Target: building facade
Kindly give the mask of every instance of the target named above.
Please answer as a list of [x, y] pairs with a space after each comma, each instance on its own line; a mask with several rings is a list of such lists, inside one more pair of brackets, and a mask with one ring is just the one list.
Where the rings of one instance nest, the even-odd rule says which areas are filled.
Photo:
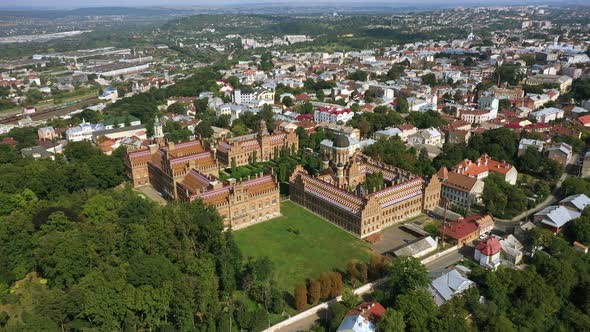
[[[290, 194], [291, 200], [311, 210], [329, 221], [361, 238], [380, 232], [382, 229], [418, 215], [426, 210], [431, 210], [438, 206], [440, 198], [440, 183], [438, 178], [434, 177], [428, 181], [407, 171], [374, 160], [369, 157], [356, 153], [347, 164], [338, 163], [335, 168], [325, 168], [319, 176], [311, 176], [301, 166], [297, 166], [290, 178]], [[376, 188], [370, 193], [365, 187], [366, 176], [375, 173], [383, 173], [384, 187]], [[328, 166], [325, 161], [324, 167]]]
[[159, 146], [154, 144], [145, 149], [127, 152], [125, 160], [126, 168], [128, 176], [133, 182], [134, 187], [137, 187], [150, 184], [167, 199], [173, 200], [178, 198], [176, 187], [176, 183], [182, 181], [186, 175], [190, 171], [194, 169], [206, 175], [211, 175], [218, 176], [218, 166], [211, 151], [205, 150], [200, 141], [196, 140], [187, 142], [175, 144], [171, 142]]
[[192, 168], [181, 182], [176, 183], [179, 199], [190, 202], [200, 199], [205, 203], [215, 208], [223, 218], [224, 226], [228, 228], [239, 229], [280, 216], [280, 198], [278, 183], [273, 175], [261, 175], [242, 181], [231, 180], [223, 181], [211, 175], [207, 176]]
[[236, 166], [246, 165], [255, 161], [267, 161], [272, 159], [284, 149], [288, 149], [293, 153], [298, 151], [299, 147], [299, 141], [295, 131], [279, 131], [272, 134], [268, 133], [265, 121], [262, 119], [261, 124], [260, 132], [256, 134], [251, 134], [224, 140], [218, 144], [216, 152], [217, 159], [222, 166], [231, 166], [234, 161]]

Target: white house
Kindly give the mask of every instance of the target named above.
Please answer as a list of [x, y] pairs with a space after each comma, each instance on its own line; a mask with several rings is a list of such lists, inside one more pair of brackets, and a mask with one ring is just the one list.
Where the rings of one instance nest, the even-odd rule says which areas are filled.
[[500, 264], [500, 253], [502, 248], [500, 243], [498, 239], [492, 236], [482, 241], [476, 245], [474, 255], [474, 259], [479, 262], [481, 266], [492, 269], [496, 269]]
[[430, 127], [432, 128], [422, 129], [416, 133], [408, 137], [408, 144], [413, 145], [428, 145], [442, 147], [444, 142], [444, 138], [442, 134], [436, 128]]
[[65, 131], [66, 139], [72, 142], [76, 142], [84, 140], [92, 140], [92, 134], [96, 131], [105, 130], [103, 124], [96, 124], [86, 123], [84, 119], [80, 125], [69, 128]]
[[501, 245], [503, 253], [501, 256], [501, 262], [505, 265], [511, 266], [519, 264], [522, 260], [523, 256], [523, 249], [524, 247], [520, 241], [518, 241], [514, 235], [510, 234], [505, 238], [500, 240]]
[[530, 113], [529, 118], [536, 120], [536, 122], [543, 123], [547, 123], [564, 117], [564, 111], [560, 109], [553, 107], [548, 107], [550, 108], [541, 109], [541, 110]]
[[347, 108], [338, 108], [334, 106], [324, 106], [317, 109], [314, 113], [314, 121], [319, 123], [322, 122], [335, 123], [340, 122], [345, 123], [352, 119], [354, 115], [354, 113], [351, 109]]

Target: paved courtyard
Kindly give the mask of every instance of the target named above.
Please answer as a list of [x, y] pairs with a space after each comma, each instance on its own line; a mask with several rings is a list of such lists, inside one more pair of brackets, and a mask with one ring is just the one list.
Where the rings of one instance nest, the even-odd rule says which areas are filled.
[[[383, 235], [383, 239], [373, 244], [372, 245], [373, 250], [378, 253], [381, 254], [404, 245], [418, 238], [417, 236], [404, 230], [399, 228], [404, 225], [402, 224], [397, 224], [386, 229], [381, 232]], [[429, 217], [425, 215], [422, 215], [415, 218], [409, 220], [409, 223], [412, 223], [419, 227], [429, 219]]]

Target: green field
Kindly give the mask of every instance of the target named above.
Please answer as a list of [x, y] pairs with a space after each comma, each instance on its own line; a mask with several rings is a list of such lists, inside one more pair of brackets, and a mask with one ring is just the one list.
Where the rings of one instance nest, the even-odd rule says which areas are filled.
[[268, 256], [274, 264], [277, 275], [276, 278], [281, 289], [291, 292], [297, 284], [303, 283], [309, 278], [318, 278], [321, 272], [331, 271], [335, 269], [345, 271], [348, 260], [355, 259], [368, 262], [370, 255], [370, 246], [365, 242], [324, 220], [290, 201], [281, 203], [281, 212], [284, 216], [234, 232], [234, 237], [245, 258]]

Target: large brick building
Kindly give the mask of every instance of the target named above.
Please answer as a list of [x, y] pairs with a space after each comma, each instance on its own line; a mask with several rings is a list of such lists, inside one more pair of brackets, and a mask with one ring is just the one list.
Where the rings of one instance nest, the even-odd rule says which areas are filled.
[[[342, 228], [362, 238], [378, 232], [387, 227], [417, 215], [426, 210], [433, 210], [439, 204], [441, 186], [437, 176], [428, 181], [409, 172], [374, 160], [369, 157], [357, 153], [345, 165], [338, 163], [335, 168], [328, 167], [318, 176], [311, 176], [300, 165], [296, 168], [290, 178], [290, 194], [291, 200], [307, 208]], [[366, 175], [379, 172], [383, 174], [385, 188], [377, 188], [370, 194], [365, 187]], [[324, 167], [328, 166], [325, 161]]]
[[125, 159], [126, 168], [128, 176], [133, 182], [134, 187], [137, 187], [150, 184], [167, 199], [177, 199], [176, 183], [182, 181], [188, 172], [194, 169], [206, 175], [211, 175], [218, 176], [218, 166], [211, 151], [205, 149], [199, 140], [195, 140], [177, 144], [170, 142], [161, 146], [154, 144], [145, 149], [128, 152]]
[[231, 179], [224, 181], [218, 178], [218, 164], [214, 157], [213, 152], [205, 149], [199, 140], [195, 140], [177, 144], [169, 143], [159, 146], [154, 144], [148, 148], [127, 152], [125, 160], [128, 176], [133, 182], [134, 188], [150, 184], [167, 199], [176, 200], [193, 201], [201, 198], [205, 203], [215, 207], [224, 220], [224, 226], [236, 229], [245, 227], [255, 223], [274, 218], [280, 215], [279, 192], [278, 183], [272, 175], [261, 175], [242, 181]]
[[265, 121], [262, 119], [261, 124], [260, 132], [228, 139], [223, 141], [218, 144], [216, 153], [219, 163], [227, 167], [232, 165], [232, 160], [235, 160], [236, 166], [246, 165], [254, 161], [267, 161], [272, 159], [283, 149], [289, 149], [293, 152], [298, 151], [299, 145], [297, 134], [293, 131], [278, 131], [272, 134], [268, 133]]
[[180, 199], [186, 201], [193, 201], [201, 198], [205, 203], [215, 207], [224, 220], [224, 226], [234, 229], [244, 228], [253, 224], [275, 218], [280, 215], [279, 189], [278, 183], [273, 175], [261, 175], [238, 182], [232, 180], [224, 182], [212, 176], [207, 176], [195, 170], [191, 170], [182, 181], [177, 183], [177, 191]]

